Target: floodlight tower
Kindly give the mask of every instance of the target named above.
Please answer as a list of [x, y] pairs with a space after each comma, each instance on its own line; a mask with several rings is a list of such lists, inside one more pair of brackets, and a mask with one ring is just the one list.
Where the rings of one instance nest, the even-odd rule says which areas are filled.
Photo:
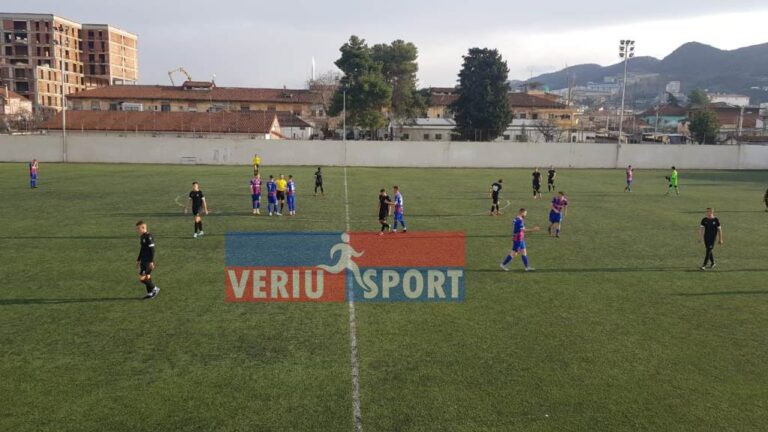
[[635, 41], [626, 39], [620, 41], [619, 54], [620, 58], [622, 58], [624, 63], [624, 68], [622, 88], [622, 93], [619, 126], [618, 142], [620, 145], [622, 138], [625, 100], [628, 62], [630, 58], [634, 57]]

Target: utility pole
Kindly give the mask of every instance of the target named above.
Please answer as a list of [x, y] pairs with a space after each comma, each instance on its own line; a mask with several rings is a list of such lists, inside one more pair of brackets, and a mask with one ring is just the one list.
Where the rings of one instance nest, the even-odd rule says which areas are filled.
[[64, 32], [68, 30], [67, 27], [61, 27], [59, 36], [60, 40], [54, 40], [54, 44], [59, 46], [60, 66], [60, 71], [61, 77], [60, 81], [61, 89], [62, 119], [62, 156], [63, 162], [67, 162], [68, 160], [67, 135], [66, 126], [66, 113], [67, 109], [66, 96], [66, 92], [65, 88], [66, 84], [65, 71], [65, 51], [63, 42], [64, 36]]
[[345, 84], [342, 88], [343, 92], [343, 140], [345, 143], [346, 139], [346, 96], [347, 88]]

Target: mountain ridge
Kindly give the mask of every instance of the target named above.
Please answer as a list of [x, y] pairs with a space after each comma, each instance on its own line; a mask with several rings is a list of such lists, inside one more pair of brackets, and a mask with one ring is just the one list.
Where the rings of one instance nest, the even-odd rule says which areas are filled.
[[[730, 50], [723, 50], [703, 43], [692, 41], [682, 45], [662, 59], [648, 56], [636, 57], [629, 61], [628, 71], [632, 73], [659, 74], [659, 85], [658, 92], [662, 91], [665, 84], [670, 81], [680, 81], [684, 92], [688, 92], [696, 88], [717, 92], [737, 93], [747, 95], [753, 99], [753, 103], [768, 102], [768, 91], [764, 91], [762, 87], [768, 87], [768, 43], [758, 44]], [[623, 71], [623, 63], [619, 62], [611, 65], [603, 66], [592, 63], [576, 65], [554, 72], [542, 74], [525, 81], [542, 83], [553, 89], [567, 88], [572, 80], [577, 85], [585, 85], [590, 82], [603, 82], [603, 77], [620, 75]], [[759, 91], [752, 87], [760, 87]]]

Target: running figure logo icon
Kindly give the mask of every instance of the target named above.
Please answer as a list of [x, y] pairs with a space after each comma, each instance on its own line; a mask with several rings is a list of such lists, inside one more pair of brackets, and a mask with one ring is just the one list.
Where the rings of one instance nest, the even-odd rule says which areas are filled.
[[333, 232], [281, 233], [260, 232], [256, 233], [228, 233], [226, 237], [225, 296], [227, 302], [342, 302], [352, 299], [359, 302], [458, 302], [464, 299], [465, 238], [462, 232], [421, 232], [406, 236], [379, 236], [377, 232]]
[[330, 256], [332, 257], [339, 251], [339, 258], [336, 264], [332, 266], [322, 265], [317, 265], [317, 267], [331, 274], [338, 274], [346, 270], [351, 271], [355, 280], [359, 286], [365, 287], [362, 280], [359, 268], [352, 258], [358, 258], [363, 256], [365, 252], [358, 252], [349, 244], [350, 240], [350, 237], [348, 233], [342, 233], [341, 238], [342, 242], [333, 246], [330, 251]]

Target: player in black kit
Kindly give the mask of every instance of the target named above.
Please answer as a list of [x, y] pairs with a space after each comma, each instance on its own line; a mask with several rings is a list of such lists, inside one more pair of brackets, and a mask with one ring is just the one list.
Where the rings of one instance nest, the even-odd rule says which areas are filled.
[[556, 171], [553, 166], [550, 166], [550, 168], [547, 173], [548, 191], [555, 191], [555, 183]]
[[539, 168], [535, 168], [534, 172], [532, 174], [532, 183], [533, 195], [534, 199], [541, 199], [541, 194], [540, 190], [541, 186], [541, 173], [539, 172]]
[[189, 195], [188, 205], [184, 208], [184, 212], [187, 213], [189, 208], [189, 204], [191, 204], [193, 217], [194, 217], [194, 231], [193, 238], [201, 238], [204, 234], [201, 212], [204, 211], [207, 216], [209, 214], [208, 209], [207, 202], [202, 191], [200, 190], [198, 182], [192, 182], [192, 190]]
[[723, 235], [719, 219], [714, 216], [714, 212], [712, 208], [706, 208], [706, 215], [702, 220], [700, 226], [700, 239], [704, 244], [706, 248], [704, 262], [700, 268], [705, 271], [708, 261], [710, 264], [709, 268], [711, 269], [715, 267], [715, 262], [713, 252], [716, 240], [719, 239], [718, 243], [722, 245], [723, 243]]
[[502, 179], [499, 179], [497, 182], [493, 183], [490, 189], [490, 193], [492, 200], [492, 204], [489, 216], [497, 216], [501, 214], [499, 208], [499, 195], [502, 188]]
[[387, 221], [390, 211], [390, 207], [395, 204], [390, 200], [388, 195], [385, 189], [381, 189], [379, 196], [379, 223], [381, 224], [381, 228], [380, 235], [382, 235], [386, 232], [391, 230], [390, 226]]
[[148, 231], [147, 224], [140, 220], [136, 224], [136, 229], [140, 237], [140, 251], [137, 260], [137, 266], [139, 270], [139, 281], [146, 286], [146, 294], [143, 299], [152, 299], [158, 295], [160, 288], [155, 285], [150, 274], [155, 267], [154, 261], [155, 247], [153, 236]]
[[321, 169], [321, 167], [318, 167], [317, 170], [314, 175], [315, 179], [315, 183], [314, 194], [316, 197], [318, 189], [319, 188], [322, 195], [324, 195], [323, 180]]

